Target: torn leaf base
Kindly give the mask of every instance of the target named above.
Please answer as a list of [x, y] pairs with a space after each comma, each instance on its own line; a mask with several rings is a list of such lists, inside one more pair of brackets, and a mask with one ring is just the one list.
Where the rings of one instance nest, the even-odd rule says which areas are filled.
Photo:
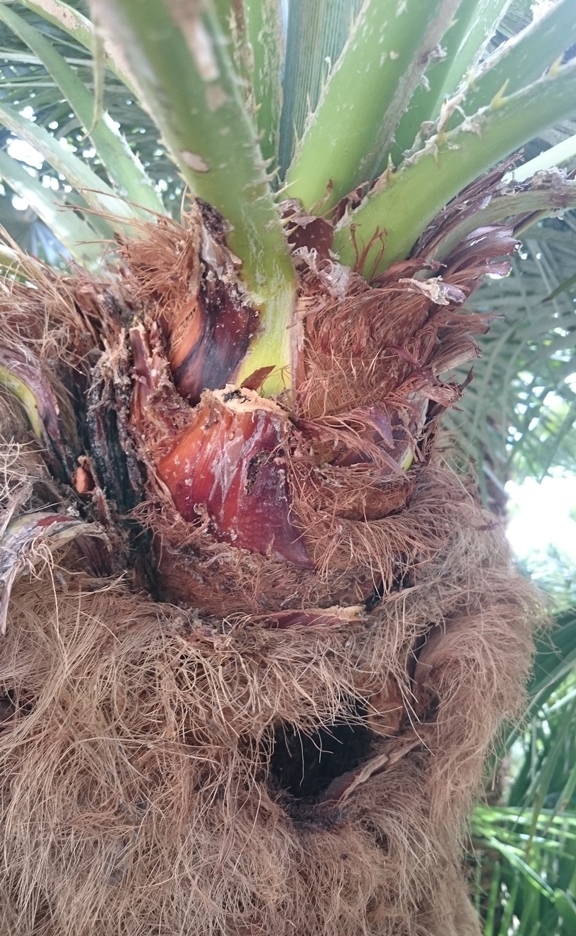
[[32, 571], [37, 564], [50, 561], [54, 551], [80, 536], [105, 537], [105, 533], [94, 524], [87, 523], [75, 518], [56, 513], [36, 512], [22, 515], [12, 520], [5, 529], [0, 540], [0, 635], [5, 635], [7, 626], [7, 615], [11, 592], [15, 581], [26, 570]]

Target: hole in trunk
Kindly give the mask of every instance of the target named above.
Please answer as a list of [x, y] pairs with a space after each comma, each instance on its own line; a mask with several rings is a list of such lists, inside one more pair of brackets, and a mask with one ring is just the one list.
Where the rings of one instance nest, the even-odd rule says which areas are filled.
[[311, 800], [321, 795], [334, 779], [355, 768], [370, 755], [373, 742], [377, 736], [369, 729], [359, 724], [338, 723], [324, 727], [311, 734], [305, 734], [290, 725], [282, 725], [275, 732], [273, 752], [270, 761], [270, 773], [273, 784], [298, 799]]
[[0, 731], [13, 725], [17, 715], [28, 715], [33, 710], [33, 706], [31, 702], [26, 702], [23, 698], [19, 697], [15, 691], [11, 689], [3, 690], [0, 689]]
[[8, 722], [11, 718], [16, 710], [14, 703], [10, 695], [0, 695], [0, 731], [2, 730], [3, 724]]

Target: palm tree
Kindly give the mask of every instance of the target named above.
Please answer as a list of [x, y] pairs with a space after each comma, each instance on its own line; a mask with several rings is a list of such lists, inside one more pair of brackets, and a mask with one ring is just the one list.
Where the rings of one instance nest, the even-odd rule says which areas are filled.
[[[576, 39], [571, 0], [561, 0], [492, 54], [487, 43], [509, 7], [503, 0], [375, 0], [290, 4], [284, 59], [279, 2], [93, 0], [92, 22], [63, 0], [24, 0], [0, 5], [6, 80], [0, 121], [53, 168], [34, 178], [11, 153], [0, 153], [0, 173], [7, 186], [30, 203], [74, 259], [65, 270], [52, 270], [5, 243], [2, 308], [3, 458], [1, 720], [1, 934], [13, 934], [411, 934], [478, 934], [461, 867], [462, 840], [490, 741], [501, 719], [520, 710], [538, 601], [511, 567], [501, 528], [477, 505], [474, 479], [453, 473], [437, 430], [443, 412], [459, 402], [466, 382], [453, 373], [473, 356], [492, 315], [466, 311], [464, 304], [483, 278], [506, 273], [520, 230], [547, 212], [576, 205], [576, 183], [555, 170], [518, 183], [505, 178], [511, 154], [574, 111], [576, 65], [563, 55]], [[176, 197], [181, 179], [189, 191], [178, 219], [166, 210], [161, 191]], [[154, 175], [165, 151], [176, 168]], [[138, 159], [138, 129], [152, 132]]]

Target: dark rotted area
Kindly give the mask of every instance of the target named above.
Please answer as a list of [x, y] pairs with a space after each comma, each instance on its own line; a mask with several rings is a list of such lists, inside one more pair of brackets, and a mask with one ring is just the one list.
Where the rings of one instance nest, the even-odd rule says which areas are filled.
[[326, 791], [333, 780], [356, 767], [370, 756], [375, 735], [371, 730], [360, 724], [339, 723], [324, 727], [311, 734], [304, 734], [290, 725], [282, 725], [275, 731], [273, 752], [270, 761], [270, 778], [274, 786], [285, 791], [297, 799], [312, 801]]

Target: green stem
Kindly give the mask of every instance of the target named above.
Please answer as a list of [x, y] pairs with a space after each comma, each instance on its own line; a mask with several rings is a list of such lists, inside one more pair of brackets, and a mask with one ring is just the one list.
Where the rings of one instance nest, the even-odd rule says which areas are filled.
[[576, 65], [571, 63], [553, 70], [544, 78], [510, 97], [497, 100], [453, 131], [433, 137], [422, 151], [395, 172], [386, 172], [361, 206], [342, 220], [335, 233], [334, 247], [343, 263], [353, 266], [357, 263], [357, 248], [365, 251], [364, 274], [368, 277], [375, 275], [397, 260], [406, 258], [422, 232], [443, 207], [470, 183], [549, 126], [570, 116], [575, 111], [576, 91]]
[[[443, 59], [432, 65], [426, 73], [426, 81], [417, 87], [398, 125], [392, 150], [392, 159], [395, 165], [399, 165], [403, 153], [411, 149], [422, 123], [435, 120], [438, 116], [443, 97], [454, 91], [468, 69], [478, 58], [484, 45], [488, 40], [510, 2], [501, 0], [461, 0], [454, 19], [442, 40]], [[382, 172], [386, 166], [381, 166]]]
[[515, 168], [508, 175], [515, 182], [521, 182], [529, 179], [537, 173], [544, 172], [552, 168], [560, 166], [565, 162], [572, 159], [576, 156], [576, 134], [565, 139], [548, 149], [544, 150], [531, 160]]
[[[94, 0], [93, 7], [106, 34], [113, 35], [125, 54], [145, 104], [162, 133], [166, 147], [194, 194], [211, 204], [229, 222], [229, 245], [242, 262], [242, 277], [261, 314], [262, 329], [252, 345], [240, 376], [269, 364], [281, 369], [290, 364], [289, 328], [295, 295], [295, 278], [278, 210], [275, 205], [259, 148], [256, 130], [243, 102], [238, 77], [233, 68], [214, 5], [208, 0], [185, 5], [174, 0]], [[284, 388], [281, 376], [267, 382], [267, 393]]]
[[279, 2], [275, 0], [238, 0], [234, 4], [227, 0], [215, 0], [216, 9], [219, 15], [221, 25], [231, 43], [234, 65], [242, 81], [243, 96], [248, 110], [258, 130], [261, 153], [269, 168], [276, 169], [278, 161], [279, 130], [282, 101], [282, 89], [281, 84], [283, 41]]
[[280, 128], [280, 169], [283, 177], [292, 160], [297, 141], [302, 137], [307, 118], [316, 110], [321, 93], [333, 66], [337, 62], [364, 0], [290, 0], [283, 79], [283, 101]]
[[504, 18], [513, 0], [463, 0], [456, 14], [457, 22], [462, 18], [466, 23], [463, 39], [453, 56], [448, 55], [446, 60], [448, 65], [445, 71], [444, 83], [439, 94], [439, 103], [446, 96], [453, 92], [465, 76], [468, 70], [480, 61], [496, 30]]
[[253, 81], [256, 116], [262, 154], [270, 169], [276, 168], [278, 161], [280, 116], [282, 100], [281, 79], [283, 43], [280, 13], [280, 4], [275, 0], [244, 0], [246, 13], [247, 37], [253, 58]]

